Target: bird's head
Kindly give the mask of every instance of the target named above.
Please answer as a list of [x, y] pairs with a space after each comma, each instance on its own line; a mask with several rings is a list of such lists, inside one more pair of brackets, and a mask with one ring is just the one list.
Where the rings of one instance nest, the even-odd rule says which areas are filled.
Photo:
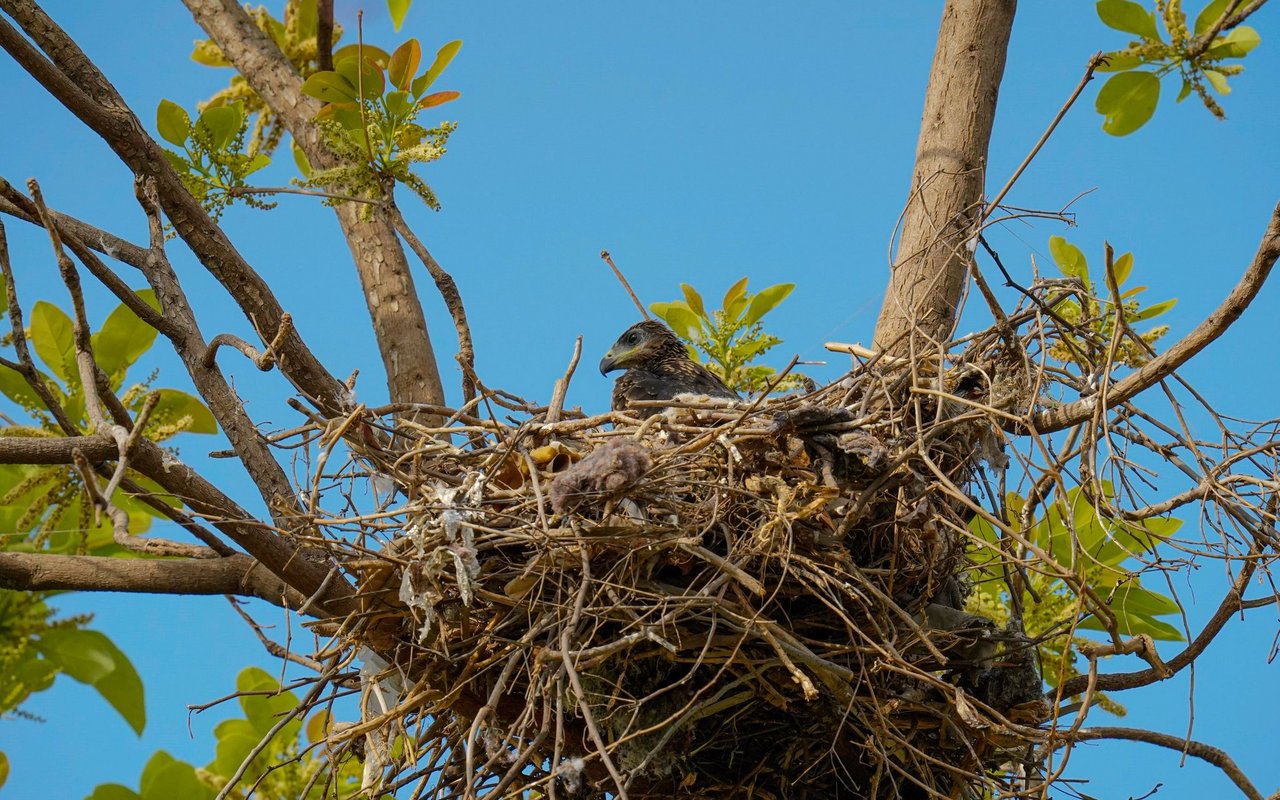
[[687, 358], [687, 350], [679, 338], [661, 323], [654, 320], [647, 320], [634, 325], [622, 334], [605, 355], [599, 365], [601, 374], [606, 375], [612, 371], [646, 365], [667, 358], [676, 357]]

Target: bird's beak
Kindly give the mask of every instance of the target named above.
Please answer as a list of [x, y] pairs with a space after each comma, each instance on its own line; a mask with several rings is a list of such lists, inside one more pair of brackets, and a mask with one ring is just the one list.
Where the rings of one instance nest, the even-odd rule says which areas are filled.
[[599, 364], [599, 368], [602, 375], [606, 375], [610, 372], [619, 369], [627, 367], [631, 358], [636, 352], [636, 348], [627, 349], [627, 348], [616, 345], [609, 350]]
[[611, 371], [618, 369], [617, 359], [611, 349], [602, 359], [599, 364], [599, 370], [602, 375], [606, 375]]

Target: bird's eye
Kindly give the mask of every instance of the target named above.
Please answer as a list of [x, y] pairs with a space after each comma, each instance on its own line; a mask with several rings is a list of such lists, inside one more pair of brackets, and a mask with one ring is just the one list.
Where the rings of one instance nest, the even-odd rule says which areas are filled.
[[637, 332], [633, 332], [628, 335], [626, 341], [630, 344], [634, 344], [638, 342], [639, 338], [639, 334]]

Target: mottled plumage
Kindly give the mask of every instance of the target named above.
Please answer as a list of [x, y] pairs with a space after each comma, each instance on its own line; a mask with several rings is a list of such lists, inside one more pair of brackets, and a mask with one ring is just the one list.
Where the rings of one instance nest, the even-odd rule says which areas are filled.
[[[600, 362], [600, 370], [603, 375], [620, 368], [628, 369], [615, 383], [612, 395], [612, 409], [625, 411], [636, 400], [670, 400], [681, 394], [705, 395], [710, 397], [738, 399], [738, 395], [707, 369], [690, 358], [684, 343], [659, 321], [648, 320], [636, 324], [623, 333]], [[661, 410], [657, 408], [635, 408], [634, 415], [645, 418]]]

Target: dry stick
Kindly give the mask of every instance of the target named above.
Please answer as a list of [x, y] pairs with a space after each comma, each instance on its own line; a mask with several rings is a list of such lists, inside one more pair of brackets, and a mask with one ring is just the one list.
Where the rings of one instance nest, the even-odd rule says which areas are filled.
[[1253, 785], [1226, 752], [1207, 744], [1170, 735], [1136, 728], [1103, 726], [1078, 730], [1072, 738], [1078, 741], [1085, 741], [1103, 739], [1113, 739], [1143, 742], [1186, 753], [1220, 768], [1249, 800], [1264, 800], [1263, 796]]
[[[320, 672], [324, 668], [321, 663], [292, 652], [266, 636], [261, 627], [241, 606], [241, 602], [229, 594], [224, 596], [235, 611], [251, 628], [267, 652], [271, 655], [282, 660], [294, 663], [316, 672]], [[283, 680], [279, 682], [283, 684]]]
[[607, 250], [601, 250], [600, 256], [609, 266], [640, 312], [642, 316], [646, 321], [651, 319], [649, 314], [635, 293], [623, 274], [613, 261], [610, 254]]
[[562, 414], [565, 397], [569, 384], [580, 359], [583, 339], [580, 334], [576, 339], [571, 360], [563, 376], [555, 384], [545, 420], [549, 425], [559, 422]]
[[334, 0], [317, 0], [317, 52], [318, 70], [323, 71], [333, 71]]
[[385, 206], [385, 201], [327, 191], [289, 187], [233, 187], [226, 190], [227, 194], [234, 197], [261, 194], [271, 195], [282, 194], [289, 194], [325, 198], [325, 199], [359, 203], [380, 207]]
[[979, 220], [979, 226], [988, 219], [1038, 153], [1054, 132], [1061, 121], [1076, 101], [1086, 86], [1092, 79], [1095, 71], [1105, 60], [1100, 52], [1090, 58], [1082, 78], [1072, 93], [1031, 150], [991, 202], [987, 204]]
[[218, 334], [211, 340], [202, 360], [205, 369], [212, 369], [216, 361], [216, 351], [223, 346], [231, 346], [238, 350], [250, 360], [260, 371], [267, 372], [275, 365], [278, 352], [285, 338], [292, 329], [292, 316], [286, 311], [281, 318], [280, 326], [276, 335], [268, 345], [265, 351], [260, 351], [246, 341], [232, 334]]
[[468, 402], [476, 396], [476, 385], [474, 377], [474, 362], [475, 358], [472, 338], [464, 305], [455, 281], [432, 256], [421, 241], [408, 226], [395, 203], [389, 201], [384, 211], [393, 228], [407, 243], [431, 275], [452, 318], [458, 338], [459, 350], [457, 358], [463, 370], [462, 389], [464, 401]]

